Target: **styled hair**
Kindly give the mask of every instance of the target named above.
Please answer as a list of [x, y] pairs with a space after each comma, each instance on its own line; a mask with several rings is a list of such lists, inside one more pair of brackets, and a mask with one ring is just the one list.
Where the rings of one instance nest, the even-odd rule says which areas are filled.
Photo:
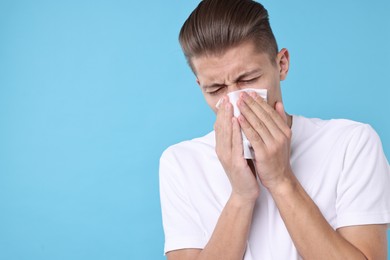
[[179, 36], [179, 41], [187, 61], [193, 70], [191, 61], [193, 57], [198, 57], [204, 55], [218, 55], [222, 54], [228, 49], [247, 41], [252, 41], [259, 52], [263, 52], [268, 54], [273, 62], [278, 52], [277, 43], [270, 26], [268, 12], [260, 3], [250, 0], [202, 0], [190, 15], [181, 28]]

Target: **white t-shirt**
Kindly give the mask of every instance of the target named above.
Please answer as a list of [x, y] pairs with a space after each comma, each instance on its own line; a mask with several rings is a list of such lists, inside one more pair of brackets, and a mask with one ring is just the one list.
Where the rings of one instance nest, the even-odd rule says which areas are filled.
[[[368, 125], [346, 120], [331, 120], [309, 119], [299, 116], [293, 116], [291, 154], [291, 165], [294, 173], [306, 191], [319, 208], [326, 219], [334, 229], [353, 225], [390, 223], [390, 167], [382, 149], [380, 139], [372, 128]], [[160, 160], [160, 191], [165, 242], [165, 252], [186, 248], [204, 248], [211, 236], [221, 213], [231, 193], [231, 185], [215, 152], [215, 133], [211, 132], [205, 136], [171, 146], [163, 154]], [[256, 204], [244, 260], [267, 259], [301, 259], [296, 249], [274, 202], [268, 191], [263, 186]]]

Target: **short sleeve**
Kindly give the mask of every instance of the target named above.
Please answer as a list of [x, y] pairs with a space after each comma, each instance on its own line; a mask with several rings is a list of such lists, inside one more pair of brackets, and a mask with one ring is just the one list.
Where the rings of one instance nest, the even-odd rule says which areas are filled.
[[336, 202], [337, 222], [337, 227], [371, 224], [386, 224], [390, 223], [390, 174], [389, 165], [382, 148], [382, 145], [378, 136], [374, 130], [368, 125], [360, 125], [354, 129], [349, 140], [345, 151], [343, 167], [337, 187], [337, 198]]
[[160, 159], [159, 179], [160, 185], [160, 195], [162, 214], [163, 225], [165, 236], [165, 242], [164, 253], [174, 250], [188, 248], [198, 248], [202, 249], [206, 244], [205, 237], [198, 215], [190, 203], [186, 189], [185, 174], [186, 173], [182, 166], [183, 162], [180, 163], [170, 147], [163, 154]]

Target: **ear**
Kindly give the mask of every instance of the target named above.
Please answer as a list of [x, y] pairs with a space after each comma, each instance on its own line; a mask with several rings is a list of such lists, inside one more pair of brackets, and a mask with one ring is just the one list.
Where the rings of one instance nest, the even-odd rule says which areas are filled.
[[277, 64], [279, 71], [280, 75], [280, 79], [281, 81], [286, 79], [289, 69], [290, 59], [288, 50], [285, 48], [283, 48], [277, 55]]

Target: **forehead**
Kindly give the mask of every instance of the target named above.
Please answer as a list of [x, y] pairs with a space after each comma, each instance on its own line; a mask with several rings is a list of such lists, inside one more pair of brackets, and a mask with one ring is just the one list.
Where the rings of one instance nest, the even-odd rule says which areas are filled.
[[192, 60], [192, 65], [197, 78], [201, 81], [216, 81], [221, 79], [225, 81], [235, 77], [238, 75], [246, 73], [249, 71], [260, 70], [262, 71], [267, 70], [272, 67], [272, 63], [268, 54], [257, 50], [252, 42], [247, 42], [231, 48], [219, 55], [203, 55], [199, 57], [194, 57]]

